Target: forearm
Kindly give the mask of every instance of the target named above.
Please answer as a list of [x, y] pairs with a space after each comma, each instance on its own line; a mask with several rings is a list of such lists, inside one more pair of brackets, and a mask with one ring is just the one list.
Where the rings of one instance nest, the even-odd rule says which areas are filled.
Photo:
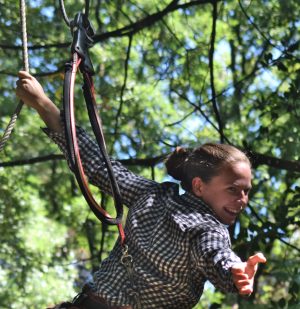
[[[112, 194], [111, 189], [110, 181], [106, 166], [98, 146], [92, 138], [81, 128], [77, 126], [76, 130], [77, 140], [80, 152], [80, 155], [84, 171], [90, 183], [100, 188], [104, 192], [110, 195]], [[130, 207], [139, 195], [152, 189], [157, 185], [157, 183], [135, 174], [130, 171], [119, 162], [111, 159], [112, 168], [120, 189], [124, 204]], [[71, 169], [72, 169], [69, 158], [64, 134], [56, 134], [51, 130], [46, 129], [45, 132], [60, 148], [67, 160]]]
[[43, 101], [36, 105], [36, 109], [41, 118], [49, 129], [54, 132], [61, 133], [63, 132], [63, 129], [61, 125], [60, 115], [60, 111], [54, 103], [48, 98], [44, 98]]
[[240, 258], [231, 250], [230, 245], [228, 232], [221, 226], [213, 225], [213, 221], [210, 226], [203, 225], [203, 231], [196, 240], [194, 250], [195, 256], [195, 260], [202, 274], [216, 287], [225, 292], [236, 292], [230, 269], [233, 265], [241, 262]]

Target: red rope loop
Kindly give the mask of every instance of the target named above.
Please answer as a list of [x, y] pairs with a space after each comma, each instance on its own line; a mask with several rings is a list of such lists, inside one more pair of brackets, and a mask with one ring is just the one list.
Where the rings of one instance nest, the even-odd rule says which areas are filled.
[[76, 123], [74, 109], [74, 91], [76, 75], [82, 59], [74, 52], [72, 64], [67, 64], [64, 85], [64, 102], [65, 126], [67, 145], [71, 166], [84, 197], [92, 210], [98, 219], [105, 223], [118, 226], [120, 236], [122, 245], [125, 241], [125, 235], [122, 225], [123, 207], [122, 200], [118, 185], [114, 175], [110, 160], [107, 154], [104, 137], [101, 125], [101, 121], [98, 113], [94, 93], [94, 88], [92, 78], [88, 72], [83, 71], [84, 83], [83, 89], [90, 120], [101, 154], [106, 165], [110, 180], [111, 188], [117, 214], [115, 218], [114, 218], [101, 207], [95, 200], [89, 188], [88, 184], [82, 164], [80, 156], [80, 152], [77, 140], [76, 129]]

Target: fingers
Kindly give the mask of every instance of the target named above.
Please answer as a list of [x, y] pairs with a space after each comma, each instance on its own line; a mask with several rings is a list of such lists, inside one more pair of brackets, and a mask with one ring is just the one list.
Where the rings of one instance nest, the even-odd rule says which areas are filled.
[[239, 289], [238, 287], [239, 293], [241, 295], [250, 295], [253, 291], [253, 287], [249, 284], [247, 285], [246, 285]]
[[22, 93], [28, 89], [25, 88], [29, 87], [26, 85], [28, 85], [28, 81], [23, 79], [20, 79], [16, 81], [16, 93], [17, 95]]
[[29, 80], [33, 78], [28, 72], [24, 71], [19, 71], [18, 74], [19, 78], [16, 82], [16, 87], [17, 85], [16, 91], [19, 92], [25, 88], [26, 84], [28, 84]]
[[238, 281], [248, 280], [248, 275], [244, 273], [240, 273], [238, 274], [233, 274], [233, 281], [239, 282]]
[[254, 266], [259, 263], [266, 263], [267, 260], [266, 259], [262, 253], [258, 253], [254, 255], [249, 257], [247, 261], [247, 264], [251, 266]]
[[23, 83], [24, 83], [23, 81], [19, 79], [18, 81], [17, 79], [16, 86], [17, 86], [15, 91], [17, 96], [20, 96], [23, 90]]
[[29, 84], [29, 81], [26, 79], [18, 79], [16, 82], [16, 86], [21, 88], [25, 86], [23, 85]]
[[233, 277], [233, 281], [237, 289], [238, 289], [238, 293], [242, 295], [248, 295], [252, 293], [253, 291], [253, 280], [249, 279], [247, 275], [245, 274], [240, 274], [242, 275], [234, 276]]
[[243, 294], [243, 295], [248, 293], [249, 295], [249, 288], [251, 288], [251, 281], [246, 273], [244, 271], [245, 267], [243, 264], [245, 263], [241, 263], [234, 265], [231, 269], [232, 276], [234, 284], [238, 290], [239, 292], [239, 294]]
[[238, 290], [238, 293], [241, 295], [248, 295], [252, 293], [253, 291], [253, 279], [250, 279], [247, 274], [241, 273], [240, 273], [236, 275], [233, 275], [233, 281], [235, 285]]
[[19, 71], [18, 74], [19, 78], [33, 78], [31, 74], [26, 71]]

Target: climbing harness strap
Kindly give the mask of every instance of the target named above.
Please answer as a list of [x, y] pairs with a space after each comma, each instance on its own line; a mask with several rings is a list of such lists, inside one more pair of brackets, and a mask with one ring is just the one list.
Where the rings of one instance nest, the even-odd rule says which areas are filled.
[[83, 194], [87, 202], [98, 219], [105, 223], [120, 225], [123, 213], [122, 200], [116, 180], [114, 176], [111, 164], [106, 151], [104, 138], [98, 114], [93, 91], [93, 84], [89, 73], [83, 72], [84, 84], [83, 89], [90, 120], [101, 154], [106, 165], [111, 183], [112, 190], [117, 212], [117, 216], [114, 220], [95, 200], [92, 194], [89, 190], [81, 160], [79, 148], [77, 140], [74, 110], [74, 92], [76, 72], [82, 61], [78, 54], [74, 52], [72, 64], [68, 63], [67, 62], [64, 83], [64, 100], [65, 130], [69, 155], [71, 166], [74, 171], [77, 180]]
[[[28, 50], [27, 45], [27, 40], [26, 19], [26, 5], [25, 0], [20, 0], [20, 15], [21, 23], [22, 37], [22, 41], [23, 69], [28, 72], [29, 72]], [[4, 148], [6, 143], [10, 137], [10, 136], [15, 125], [17, 119], [20, 113], [24, 103], [20, 101], [17, 106], [7, 126], [1, 139], [0, 140], [0, 153]]]

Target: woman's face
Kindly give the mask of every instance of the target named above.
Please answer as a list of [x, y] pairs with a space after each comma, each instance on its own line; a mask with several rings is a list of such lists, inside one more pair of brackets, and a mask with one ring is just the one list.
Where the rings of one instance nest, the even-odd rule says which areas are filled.
[[199, 197], [213, 209], [218, 219], [223, 223], [228, 225], [233, 224], [239, 214], [246, 206], [248, 202], [248, 195], [251, 188], [251, 181], [252, 175], [250, 166], [245, 162], [239, 162], [223, 168], [220, 174], [214, 177], [207, 183], [203, 182], [201, 178], [195, 177], [192, 182], [193, 190], [194, 194]]

